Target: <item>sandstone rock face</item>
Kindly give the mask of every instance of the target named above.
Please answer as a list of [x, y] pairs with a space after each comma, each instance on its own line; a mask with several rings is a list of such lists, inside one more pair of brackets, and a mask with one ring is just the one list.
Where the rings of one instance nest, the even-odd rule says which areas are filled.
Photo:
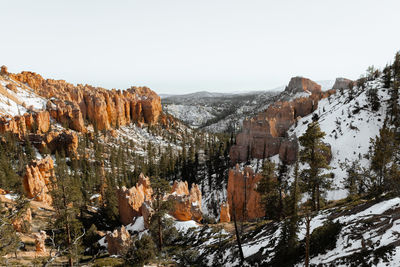
[[23, 135], [27, 133], [33, 133], [40, 134], [45, 133], [49, 131], [50, 125], [50, 114], [46, 111], [40, 111], [42, 112], [27, 113], [22, 116], [6, 116], [0, 117], [0, 133], [10, 132], [15, 134], [19, 136]]
[[123, 225], [120, 229], [117, 229], [112, 232], [108, 232], [106, 236], [106, 240], [108, 245], [107, 248], [110, 255], [123, 255], [128, 249], [132, 242], [131, 237], [129, 233]]
[[[145, 227], [148, 227], [151, 217], [154, 213], [152, 206], [152, 196], [153, 190], [152, 190], [149, 178], [141, 174], [138, 183], [133, 187], [129, 189], [123, 187], [117, 191], [118, 199], [118, 204], [121, 223], [125, 225], [132, 223], [135, 217], [143, 216], [144, 218]], [[191, 189], [189, 192], [187, 182], [180, 182], [174, 181], [173, 188], [171, 193], [165, 196], [165, 199], [171, 200], [173, 203], [173, 209], [170, 214], [180, 221], [194, 220], [200, 222], [202, 218], [202, 212], [201, 207], [202, 201], [202, 197], [200, 189], [197, 184], [193, 184]]]
[[225, 202], [221, 204], [220, 213], [220, 223], [224, 223], [232, 221], [231, 220], [229, 208], [229, 204]]
[[49, 190], [48, 186], [52, 177], [54, 177], [54, 165], [53, 161], [50, 156], [46, 158], [41, 160], [34, 160], [31, 164], [26, 166], [26, 172], [23, 178], [23, 185], [26, 193], [29, 198], [35, 198], [36, 201], [41, 201], [51, 205], [52, 199], [49, 194]]
[[309, 79], [302, 77], [292, 77], [288, 85], [285, 90], [286, 91], [293, 93], [302, 92], [311, 92], [309, 93], [321, 92], [321, 86], [315, 82]]
[[251, 168], [247, 167], [242, 171], [240, 171], [238, 165], [237, 165], [235, 169], [231, 169], [229, 173], [227, 193], [229, 207], [229, 211], [230, 215], [236, 214], [237, 220], [249, 220], [262, 217], [265, 215], [264, 210], [261, 206], [260, 203], [261, 198], [260, 194], [256, 191], [257, 183], [261, 180], [262, 176], [259, 174], [255, 174]]
[[120, 217], [120, 221], [125, 225], [132, 223], [134, 218], [142, 215], [142, 211], [141, 207], [145, 201], [151, 201], [152, 190], [150, 186], [150, 182], [149, 178], [141, 174], [139, 178], [139, 182], [133, 188], [128, 189], [124, 186], [117, 191], [118, 199], [118, 205]]
[[[321, 92], [321, 86], [308, 79], [299, 77], [294, 77], [290, 82], [286, 89], [291, 94], [301, 92], [308, 92], [308, 96], [296, 98], [291, 101], [276, 102], [270, 106], [263, 112], [252, 118], [244, 120], [242, 132], [237, 135], [236, 140], [236, 145], [232, 146], [230, 153], [230, 157], [233, 163], [241, 162], [245, 161], [249, 158], [256, 158], [260, 159], [273, 156], [279, 153], [282, 160], [285, 153], [288, 155], [288, 161], [292, 163], [296, 160], [295, 156], [297, 153], [297, 146], [292, 142], [288, 144], [287, 131], [296, 121], [299, 117], [303, 117], [313, 112], [318, 106], [318, 101], [323, 98], [327, 97], [336, 91], [332, 90], [325, 92]], [[291, 152], [290, 149], [296, 149]]]
[[18, 218], [12, 222], [13, 228], [14, 226], [15, 231], [20, 232], [28, 232], [31, 230], [31, 226], [30, 224], [32, 221], [32, 215], [31, 210], [29, 207], [20, 218]]
[[62, 124], [67, 126], [74, 130], [81, 132], [87, 131], [83, 122], [86, 120], [94, 125], [99, 130], [107, 130], [113, 127], [126, 125], [132, 122], [153, 124], [158, 123], [159, 118], [163, 117], [160, 97], [153, 91], [146, 87], [132, 87], [124, 91], [116, 90], [107, 90], [103, 88], [79, 84], [75, 86], [62, 80], [43, 79], [40, 75], [32, 72], [24, 72], [17, 74], [10, 74], [11, 78], [22, 83], [26, 83], [40, 95], [50, 100], [47, 107], [52, 117]]
[[171, 193], [175, 193], [174, 192], [178, 195], [189, 195], [188, 184], [185, 180], [185, 182], [178, 181], [174, 181], [172, 188], [172, 189]]
[[151, 202], [149, 201], [145, 201], [142, 205], [140, 209], [141, 213], [143, 217], [144, 223], [145, 228], [148, 229], [150, 224], [150, 220], [152, 216], [154, 213], [154, 211], [151, 206]]
[[188, 186], [187, 182], [176, 182], [175, 180], [173, 189], [175, 189], [167, 198], [173, 202], [173, 209], [170, 214], [178, 220], [183, 221], [194, 220], [200, 222], [202, 218], [201, 201], [202, 198], [200, 189], [197, 184], [193, 184], [189, 194]]
[[353, 81], [349, 79], [343, 78], [336, 78], [335, 82], [332, 88], [333, 89], [339, 90], [342, 89], [348, 89], [353, 85]]
[[[74, 132], [67, 130], [61, 131], [52, 131], [42, 136], [32, 136], [33, 145], [38, 144], [39, 149], [42, 153], [46, 148], [52, 153], [64, 151], [66, 155], [73, 156], [71, 155], [76, 155], [78, 146], [78, 135]], [[38, 138], [36, 141], [35, 137]]]
[[46, 252], [45, 241], [47, 237], [46, 232], [44, 231], [40, 231], [39, 233], [35, 233], [34, 236], [35, 240], [36, 252], [39, 253], [44, 253]]

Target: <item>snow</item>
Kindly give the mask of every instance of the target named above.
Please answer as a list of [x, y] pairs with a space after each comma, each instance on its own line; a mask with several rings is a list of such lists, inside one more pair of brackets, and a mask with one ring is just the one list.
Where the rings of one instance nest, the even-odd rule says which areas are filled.
[[186, 232], [191, 228], [198, 228], [199, 226], [200, 225], [196, 222], [192, 220], [188, 220], [190, 221], [175, 221], [174, 224], [175, 227], [178, 231], [182, 232]]
[[[27, 108], [35, 110], [42, 110], [46, 106], [47, 100], [37, 95], [32, 89], [25, 85], [20, 84], [10, 80], [6, 81], [3, 77], [0, 81], [0, 84], [4, 89], [7, 95], [0, 94], [0, 113], [13, 116], [22, 115], [27, 112]], [[10, 83], [13, 83], [16, 87], [16, 92], [6, 88], [5, 86]], [[25, 106], [24, 108], [23, 103]]]
[[106, 236], [105, 236], [101, 238], [98, 242], [101, 247], [103, 247], [107, 248], [108, 245], [106, 241]]
[[210, 119], [216, 117], [212, 113], [214, 108], [210, 107], [197, 105], [191, 105], [189, 106], [177, 104], [166, 104], [163, 108], [166, 112], [188, 124], [193, 127], [196, 128], [200, 126]]
[[91, 200], [98, 198], [102, 195], [99, 194], [95, 194], [91, 196], [90, 199]]
[[126, 226], [126, 229], [131, 232], [141, 232], [145, 230], [144, 221], [144, 220], [143, 216], [139, 216], [141, 217], [137, 217], [134, 223], [132, 223]]
[[[327, 200], [337, 200], [347, 197], [347, 192], [343, 185], [344, 180], [347, 175], [345, 170], [340, 166], [344, 163], [349, 163], [359, 159], [361, 166], [366, 166], [369, 162], [363, 156], [369, 152], [370, 139], [377, 136], [385, 118], [385, 111], [387, 107], [387, 101], [389, 97], [387, 91], [382, 90], [378, 90], [381, 104], [381, 109], [377, 112], [373, 112], [368, 108], [363, 107], [368, 104], [367, 90], [371, 88], [381, 88], [380, 81], [374, 81], [367, 84], [367, 89], [355, 96], [353, 100], [347, 102], [348, 96], [348, 90], [342, 95], [338, 92], [330, 97], [323, 99], [319, 102], [317, 110], [313, 113], [300, 119], [297, 124], [293, 126], [288, 130], [289, 135], [294, 133], [298, 138], [305, 132], [313, 114], [318, 114], [320, 127], [326, 134], [323, 141], [331, 145], [332, 155], [332, 160], [330, 164], [332, 169], [326, 172], [334, 173], [333, 190], [328, 191]], [[352, 114], [356, 106], [362, 107], [357, 114]]]
[[18, 197], [18, 195], [16, 194], [5, 194], [4, 196], [6, 199], [13, 200], [13, 201], [17, 199]]

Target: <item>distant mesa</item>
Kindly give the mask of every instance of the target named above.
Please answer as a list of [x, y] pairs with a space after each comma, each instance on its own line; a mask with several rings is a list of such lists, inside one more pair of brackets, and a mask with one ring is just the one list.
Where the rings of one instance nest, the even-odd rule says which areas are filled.
[[348, 89], [352, 86], [354, 82], [352, 80], [345, 78], [336, 78], [335, 82], [332, 88], [333, 89], [339, 90], [342, 89]]

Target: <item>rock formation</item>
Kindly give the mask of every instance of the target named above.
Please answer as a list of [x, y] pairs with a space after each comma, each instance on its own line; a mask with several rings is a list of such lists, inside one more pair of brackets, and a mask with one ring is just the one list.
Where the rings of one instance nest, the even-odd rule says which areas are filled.
[[183, 221], [194, 220], [200, 222], [202, 218], [201, 201], [202, 195], [201, 197], [201, 192], [197, 184], [193, 184], [189, 194], [188, 186], [187, 182], [179, 182], [175, 181], [174, 184], [172, 193], [168, 197], [169, 200], [173, 202], [173, 209], [170, 214], [178, 220]]
[[151, 200], [152, 190], [150, 186], [150, 182], [149, 178], [141, 174], [139, 178], [139, 182], [133, 188], [128, 189], [124, 186], [117, 191], [118, 199], [118, 205], [120, 217], [120, 221], [125, 225], [132, 223], [135, 217], [142, 216], [142, 212], [141, 208], [144, 202]]
[[35, 160], [30, 164], [26, 166], [26, 170], [25, 174], [23, 178], [23, 186], [28, 197], [31, 198], [35, 198], [36, 201], [41, 201], [51, 205], [52, 199], [49, 194], [49, 190], [48, 185], [50, 184], [50, 180], [54, 175], [54, 165], [53, 161], [50, 156], [46, 158], [41, 160]]
[[242, 171], [239, 170], [239, 166], [237, 164], [236, 168], [229, 171], [228, 185], [227, 190], [227, 195], [229, 207], [229, 212], [231, 216], [235, 212], [237, 220], [249, 220], [262, 217], [265, 215], [264, 210], [260, 204], [261, 196], [256, 190], [257, 184], [262, 178], [261, 174], [255, 174], [251, 168], [247, 167]]
[[45, 231], [41, 231], [37, 233], [34, 233], [35, 242], [36, 250], [37, 253], [44, 253], [46, 252], [45, 241], [47, 237], [46, 233]]
[[343, 78], [336, 78], [335, 82], [332, 88], [333, 89], [339, 90], [342, 89], [348, 89], [353, 85], [353, 81], [349, 79]]
[[0, 117], [0, 133], [10, 132], [16, 134], [20, 136], [29, 133], [42, 134], [48, 132], [50, 128], [50, 117], [48, 111], [41, 111], [39, 112], [27, 113], [21, 116], [4, 116]]
[[231, 220], [229, 208], [229, 204], [225, 202], [223, 202], [222, 204], [221, 202], [220, 213], [220, 223], [224, 223], [232, 221]]
[[[121, 223], [125, 225], [132, 223], [135, 217], [144, 216], [145, 227], [147, 228], [151, 217], [154, 212], [151, 207], [153, 190], [152, 190], [149, 178], [141, 174], [138, 183], [133, 187], [128, 190], [125, 186], [117, 190], [118, 200], [118, 204]], [[200, 188], [195, 184], [193, 184], [191, 189], [189, 192], [187, 182], [179, 182], [175, 181], [172, 188], [172, 192], [164, 198], [173, 202], [173, 208], [170, 214], [179, 220], [183, 221], [192, 220], [201, 221], [202, 217], [201, 203], [202, 199]]]
[[285, 89], [285, 91], [293, 93], [302, 92], [307, 92], [314, 93], [321, 92], [321, 86], [315, 82], [309, 79], [302, 77], [297, 76], [292, 78], [291, 79], [288, 85]]
[[107, 246], [108, 251], [110, 255], [122, 255], [127, 251], [131, 244], [131, 237], [129, 233], [123, 225], [120, 229], [117, 229], [112, 232], [108, 232], [106, 236]]
[[103, 88], [79, 84], [75, 86], [62, 80], [45, 79], [33, 72], [24, 72], [17, 74], [10, 74], [11, 78], [22, 83], [25, 83], [35, 90], [36, 93], [50, 100], [47, 107], [52, 117], [62, 124], [80, 132], [86, 131], [84, 123], [85, 120], [92, 124], [99, 130], [106, 130], [115, 127], [126, 125], [132, 122], [155, 124], [162, 117], [161, 98], [154, 92], [146, 87], [132, 87], [124, 91], [116, 90], [107, 90]]
[[294, 77], [290, 82], [283, 95], [291, 95], [301, 92], [307, 92], [306, 96], [296, 98], [290, 101], [279, 101], [268, 107], [267, 110], [257, 115], [256, 117], [244, 120], [242, 132], [237, 135], [236, 140], [236, 145], [232, 146], [230, 153], [230, 157], [233, 163], [241, 162], [245, 161], [249, 158], [256, 158], [260, 159], [273, 156], [279, 153], [281, 160], [286, 153], [288, 163], [292, 163], [296, 160], [297, 146], [294, 140], [289, 141], [287, 135], [287, 130], [297, 121], [298, 117], [303, 117], [313, 112], [317, 108], [319, 99], [327, 97], [335, 92], [334, 90], [325, 92], [321, 92], [321, 86], [308, 79], [299, 77]]

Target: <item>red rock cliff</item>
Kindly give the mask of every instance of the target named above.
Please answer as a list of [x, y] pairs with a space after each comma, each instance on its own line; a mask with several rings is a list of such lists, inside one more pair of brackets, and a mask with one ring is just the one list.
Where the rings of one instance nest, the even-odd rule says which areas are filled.
[[265, 215], [264, 211], [260, 204], [261, 196], [256, 190], [257, 184], [261, 179], [263, 177], [259, 174], [255, 174], [251, 168], [247, 167], [242, 171], [240, 171], [238, 165], [237, 165], [235, 169], [231, 169], [229, 172], [227, 195], [229, 207], [229, 212], [232, 217], [235, 212], [237, 220], [249, 220], [262, 217]]
[[154, 92], [146, 87], [132, 87], [124, 91], [116, 90], [107, 90], [103, 88], [79, 84], [75, 86], [62, 80], [45, 79], [33, 72], [22, 72], [18, 74], [10, 74], [11, 78], [20, 82], [27, 84], [36, 91], [36, 93], [50, 100], [47, 107], [52, 117], [62, 124], [80, 132], [86, 131], [84, 121], [86, 120], [94, 125], [100, 130], [109, 129], [113, 127], [126, 125], [132, 122], [144, 122], [150, 124], [156, 124], [162, 114], [161, 101], [160, 97]]
[[236, 145], [232, 146], [230, 152], [230, 156], [233, 163], [246, 161], [249, 157], [261, 159], [275, 155], [279, 153], [280, 157], [288, 161], [288, 163], [292, 163], [296, 160], [297, 146], [297, 140], [289, 140], [287, 136], [287, 131], [296, 121], [299, 116], [302, 117], [310, 114], [317, 108], [319, 100], [332, 94], [336, 91], [321, 92], [321, 86], [308, 79], [298, 77], [294, 77], [290, 82], [283, 95], [288, 93], [293, 94], [304, 92], [312, 93], [307, 96], [296, 98], [291, 101], [279, 101], [271, 105], [263, 112], [252, 118], [243, 121], [243, 131], [236, 136]]

